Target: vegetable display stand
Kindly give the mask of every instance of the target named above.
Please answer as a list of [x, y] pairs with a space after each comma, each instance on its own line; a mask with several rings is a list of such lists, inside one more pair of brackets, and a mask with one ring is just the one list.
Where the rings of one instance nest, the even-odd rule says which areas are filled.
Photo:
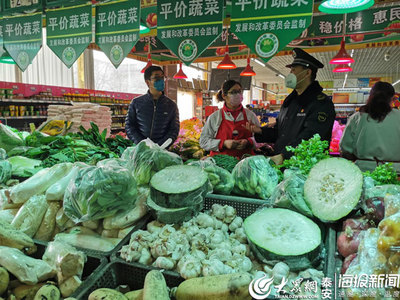
[[259, 207], [264, 205], [269, 206], [272, 204], [267, 200], [252, 198], [236, 196], [226, 195], [212, 194], [208, 194], [205, 198], [204, 206], [204, 210], [210, 210], [213, 204], [228, 205], [234, 207], [237, 211], [238, 215], [242, 217], [243, 219], [247, 217], [256, 211]]
[[[131, 291], [138, 290], [143, 288], [146, 274], [150, 271], [158, 268], [132, 263], [128, 264], [119, 261], [110, 263], [100, 270], [89, 279], [84, 282], [72, 296], [78, 299], [88, 299], [90, 293], [99, 288], [109, 288], [114, 289], [121, 285], [128, 285]], [[172, 288], [178, 286], [184, 279], [173, 275], [168, 271], [162, 271], [168, 287]]]

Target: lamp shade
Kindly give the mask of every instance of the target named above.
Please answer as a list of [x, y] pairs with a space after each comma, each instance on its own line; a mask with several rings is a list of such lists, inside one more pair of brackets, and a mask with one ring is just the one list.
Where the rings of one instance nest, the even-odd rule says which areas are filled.
[[233, 63], [229, 55], [229, 48], [230, 47], [226, 46], [226, 53], [222, 61], [218, 64], [217, 69], [236, 69], [236, 65]]
[[12, 58], [8, 52], [8, 51], [5, 50], [3, 54], [0, 57], [0, 63], [12, 64], [16, 64], [14, 60]]
[[330, 64], [345, 64], [354, 63], [354, 59], [346, 52], [345, 47], [345, 43], [344, 39], [342, 39], [340, 49], [338, 53], [330, 60]]
[[182, 63], [180, 63], [179, 66], [179, 71], [172, 77], [175, 79], [187, 79], [187, 77], [185, 73], [183, 72], [182, 67]]
[[141, 73], [144, 73], [147, 68], [151, 66], [152, 66], [151, 55], [152, 54], [148, 53], [148, 61], [146, 65], [141, 71]]
[[250, 57], [248, 57], [247, 60], [247, 64], [245, 68], [240, 74], [240, 76], [255, 76], [256, 74], [250, 65]]
[[341, 64], [337, 66], [332, 70], [332, 71], [336, 73], [347, 72], [351, 72], [353, 69], [349, 66], [345, 64]]
[[327, 0], [325, 1], [319, 5], [319, 10], [322, 12], [329, 14], [342, 14], [355, 12], [370, 8], [370, 7], [374, 5], [374, 0]]

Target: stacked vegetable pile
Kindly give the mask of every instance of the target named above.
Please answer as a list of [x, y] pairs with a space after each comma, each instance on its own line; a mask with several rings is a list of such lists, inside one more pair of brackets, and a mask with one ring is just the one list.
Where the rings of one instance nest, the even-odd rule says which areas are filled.
[[201, 121], [195, 117], [190, 119], [182, 121], [180, 125], [180, 129], [177, 140], [174, 143], [170, 148], [170, 151], [179, 154], [184, 160], [193, 159], [191, 158], [198, 159], [203, 158], [205, 151], [200, 147], [199, 142], [201, 131], [203, 126]]

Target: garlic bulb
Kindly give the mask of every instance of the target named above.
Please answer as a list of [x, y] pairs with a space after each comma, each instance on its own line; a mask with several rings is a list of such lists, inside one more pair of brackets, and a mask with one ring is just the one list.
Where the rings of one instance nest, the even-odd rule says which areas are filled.
[[241, 228], [243, 225], [243, 220], [240, 216], [236, 216], [230, 224], [229, 226], [229, 230], [232, 232], [235, 232], [237, 228]]
[[214, 227], [214, 219], [210, 216], [204, 213], [200, 213], [196, 218], [196, 222], [200, 228]]
[[210, 276], [224, 274], [225, 269], [225, 265], [220, 260], [216, 259], [212, 259], [210, 260], [204, 260], [202, 263], [202, 272], [203, 276]]
[[181, 276], [186, 279], [198, 277], [201, 273], [201, 261], [196, 258], [190, 255], [185, 255], [178, 263], [178, 269]]
[[217, 219], [222, 220], [225, 218], [225, 208], [221, 205], [217, 204], [213, 204], [212, 206], [212, 210], [211, 215], [215, 216]]
[[282, 262], [278, 262], [273, 268], [272, 271], [274, 279], [274, 284], [278, 284], [281, 283], [282, 279], [283, 278], [287, 278], [289, 274], [290, 269], [288, 265]]
[[138, 262], [142, 264], [149, 265], [152, 263], [152, 258], [150, 253], [148, 249], [147, 248], [143, 248], [141, 252], [141, 255], [138, 261]]
[[162, 269], [171, 270], [175, 267], [175, 262], [173, 259], [166, 257], [159, 256], [153, 264], [153, 266], [157, 267]]
[[227, 206], [224, 206], [225, 210], [225, 216], [223, 220], [225, 223], [229, 224], [233, 221], [236, 216], [237, 212], [235, 211], [237, 210], [230, 206], [225, 205]]

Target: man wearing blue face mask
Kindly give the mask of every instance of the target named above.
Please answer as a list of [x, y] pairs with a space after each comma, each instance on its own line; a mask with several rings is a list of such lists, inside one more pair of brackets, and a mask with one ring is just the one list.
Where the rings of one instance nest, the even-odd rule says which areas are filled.
[[293, 89], [292, 93], [283, 101], [276, 124], [272, 127], [263, 127], [261, 128], [251, 124], [247, 124], [247, 128], [254, 132], [256, 141], [261, 142], [274, 143], [273, 148], [275, 155], [270, 158], [277, 164], [281, 164], [283, 160], [289, 158], [293, 153], [287, 151], [286, 146], [296, 147], [303, 140], [308, 140], [315, 134], [319, 134], [322, 140], [330, 141], [331, 137], [335, 114], [334, 106], [331, 100], [322, 91], [323, 89], [316, 79], [317, 68], [322, 68], [325, 66], [312, 56], [298, 48], [293, 48], [293, 60], [292, 64], [285, 66], [291, 69], [290, 73], [285, 79], [285, 86]]
[[159, 66], [150, 66], [145, 70], [144, 77], [146, 83], [149, 89], [147, 94], [143, 95], [132, 100], [127, 114], [125, 127], [128, 138], [137, 144], [142, 140], [149, 138], [160, 146], [170, 138], [172, 140], [171, 144], [175, 141], [178, 135], [180, 127], [179, 116], [179, 112], [176, 103], [164, 95], [165, 81], [164, 71]]

